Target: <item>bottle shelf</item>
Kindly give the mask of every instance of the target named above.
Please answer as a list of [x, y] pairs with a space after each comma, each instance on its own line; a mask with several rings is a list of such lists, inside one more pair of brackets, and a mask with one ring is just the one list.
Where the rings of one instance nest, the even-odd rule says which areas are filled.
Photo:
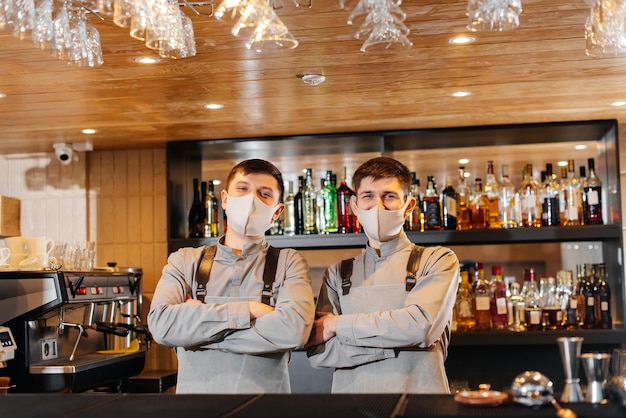
[[626, 334], [624, 328], [615, 328], [611, 329], [596, 329], [588, 330], [584, 329], [572, 330], [528, 331], [521, 332], [499, 331], [463, 332], [452, 332], [451, 345], [458, 346], [512, 345], [516, 346], [523, 345], [551, 345], [556, 344], [556, 339], [560, 337], [571, 337], [575, 336], [584, 338], [584, 344], [622, 344], [626, 343]]
[[[425, 246], [440, 245], [456, 245], [495, 244], [504, 243], [508, 244], [538, 242], [604, 241], [621, 239], [621, 231], [618, 225], [588, 225], [587, 226], [502, 229], [491, 229], [458, 231], [454, 230], [426, 231], [422, 232], [412, 231], [407, 232], [408, 237], [414, 242]], [[284, 236], [267, 236], [267, 241], [272, 245], [279, 248], [310, 249], [357, 248], [365, 246], [366, 236], [362, 233], [355, 234], [328, 234]], [[182, 238], [170, 240], [170, 252], [182, 247], [205, 245], [212, 245], [217, 242], [217, 238]]]

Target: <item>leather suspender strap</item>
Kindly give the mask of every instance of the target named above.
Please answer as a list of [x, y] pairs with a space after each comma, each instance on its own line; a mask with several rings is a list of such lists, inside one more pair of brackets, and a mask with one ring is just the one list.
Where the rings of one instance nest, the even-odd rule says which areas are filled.
[[[217, 245], [206, 247], [203, 251], [201, 257], [201, 261], [198, 267], [195, 278], [197, 283], [197, 288], [195, 294], [195, 299], [199, 300], [204, 303], [206, 292], [206, 285], [209, 279], [210, 273], [217, 249]], [[280, 250], [269, 245], [267, 252], [263, 275], [263, 281], [264, 283], [261, 295], [261, 302], [271, 306], [271, 300], [273, 296], [272, 286], [275, 279]]]
[[349, 292], [351, 287], [351, 281], [350, 279], [352, 274], [353, 266], [353, 259], [346, 259], [341, 261], [340, 269], [340, 273], [342, 280], [342, 294], [346, 296]]
[[266, 304], [271, 306], [271, 300], [273, 295], [273, 291], [272, 286], [275, 279], [278, 261], [280, 250], [271, 246], [269, 246], [267, 251], [263, 275], [263, 279], [264, 285], [262, 292], [262, 297], [261, 299], [262, 303]]
[[214, 246], [205, 247], [202, 253], [201, 260], [199, 265], [195, 276], [197, 284], [197, 288], [195, 294], [195, 299], [200, 300], [203, 304], [206, 294], [206, 283], [208, 282], [211, 269], [216, 252], [218, 246], [214, 245]]
[[405, 288], [407, 292], [412, 290], [415, 285], [416, 281], [416, 273], [419, 268], [421, 257], [423, 253], [424, 247], [415, 245], [412, 250], [409, 259], [407, 263], [407, 274], [405, 282]]

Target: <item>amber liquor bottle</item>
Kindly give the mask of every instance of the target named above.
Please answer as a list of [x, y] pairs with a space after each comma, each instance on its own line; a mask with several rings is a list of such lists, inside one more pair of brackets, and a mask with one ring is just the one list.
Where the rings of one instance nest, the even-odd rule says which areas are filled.
[[587, 329], [595, 328], [596, 324], [595, 305], [595, 284], [591, 264], [586, 263], [584, 266], [584, 275], [582, 278], [582, 287], [581, 291], [584, 301], [584, 316], [582, 328]]
[[470, 283], [467, 269], [463, 266], [461, 266], [460, 271], [461, 277], [461, 281], [459, 284], [456, 297], [455, 308], [455, 312], [457, 327], [457, 331], [473, 331], [476, 325], [475, 314], [474, 295]]
[[492, 267], [492, 279], [490, 285], [490, 305], [492, 329], [497, 330], [503, 330], [507, 328], [508, 313], [507, 310], [507, 285], [502, 279], [502, 266], [497, 264]]
[[595, 313], [596, 317], [596, 327], [603, 329], [612, 329], [611, 304], [611, 290], [609, 284], [606, 279], [606, 273], [605, 264], [603, 263], [595, 265], [595, 305], [596, 309]]
[[481, 229], [488, 228], [489, 224], [489, 200], [483, 190], [482, 182], [482, 178], [476, 178], [474, 186], [474, 195], [471, 202], [471, 229]]
[[484, 270], [480, 268], [476, 268], [477, 280], [474, 294], [475, 300], [475, 305], [476, 331], [487, 331], [491, 330], [492, 320], [490, 301], [491, 299], [490, 292], [491, 292], [489, 284], [484, 278]]

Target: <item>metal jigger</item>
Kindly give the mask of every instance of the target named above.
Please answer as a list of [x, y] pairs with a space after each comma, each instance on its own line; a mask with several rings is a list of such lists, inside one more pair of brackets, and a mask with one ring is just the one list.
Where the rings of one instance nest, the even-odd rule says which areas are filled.
[[561, 396], [560, 401], [564, 403], [575, 403], [582, 402], [584, 399], [578, 376], [580, 360], [579, 361], [583, 339], [582, 337], [561, 337], [557, 339], [562, 360], [565, 376], [565, 385]]
[[587, 387], [585, 401], [589, 403], [601, 403], [604, 398], [604, 385], [609, 373], [609, 367], [611, 356], [611, 354], [594, 352], [595, 353], [584, 353], [580, 356], [587, 379]]

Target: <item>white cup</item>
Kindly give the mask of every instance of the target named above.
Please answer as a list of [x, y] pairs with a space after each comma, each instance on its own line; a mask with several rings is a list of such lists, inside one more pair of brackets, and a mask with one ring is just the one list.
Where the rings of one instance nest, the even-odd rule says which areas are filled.
[[8, 263], [8, 260], [11, 254], [11, 252], [9, 248], [7, 247], [4, 247], [0, 248], [0, 265], [4, 265]]
[[24, 260], [27, 256], [25, 253], [17, 254], [12, 253], [8, 258], [8, 264], [12, 267], [20, 267], [20, 262]]
[[41, 265], [40, 267], [39, 264], [37, 257], [33, 256], [28, 256], [30, 257], [25, 258], [21, 261], [18, 263], [20, 270], [36, 270], [41, 269]]
[[38, 254], [45, 253], [48, 257], [54, 248], [55, 244], [54, 240], [44, 237], [35, 237], [26, 239], [27, 253], [32, 256]]
[[34, 257], [37, 261], [36, 267], [39, 268], [44, 268], [48, 267], [48, 263], [49, 257], [48, 253], [36, 253], [34, 254], [29, 254], [28, 257], [30, 258]]
[[8, 237], [4, 239], [6, 246], [11, 252], [11, 254], [25, 254], [25, 247], [26, 241], [24, 237], [20, 236], [14, 237]]

